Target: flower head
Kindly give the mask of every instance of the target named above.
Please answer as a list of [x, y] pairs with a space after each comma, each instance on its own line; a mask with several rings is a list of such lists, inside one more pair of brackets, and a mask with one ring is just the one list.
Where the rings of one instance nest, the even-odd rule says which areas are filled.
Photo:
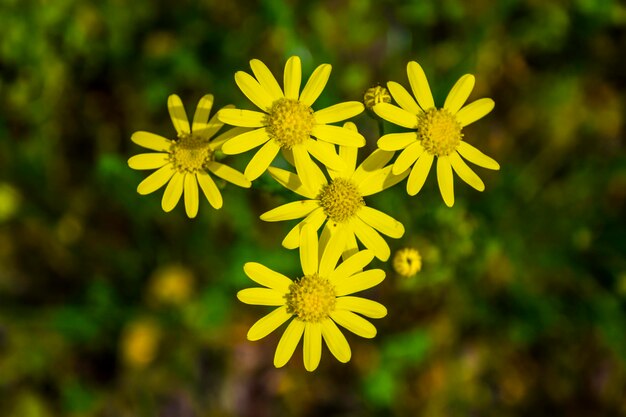
[[393, 165], [393, 172], [398, 173], [412, 167], [407, 183], [407, 191], [409, 195], [415, 195], [421, 190], [435, 157], [437, 158], [437, 175], [440, 192], [447, 206], [454, 205], [453, 169], [463, 181], [479, 191], [484, 191], [484, 183], [463, 160], [461, 156], [473, 163], [488, 169], [499, 170], [499, 164], [463, 140], [463, 128], [488, 114], [494, 108], [494, 101], [488, 98], [479, 99], [465, 106], [464, 105], [473, 88], [475, 80], [473, 75], [467, 74], [460, 78], [451, 90], [446, 99], [443, 108], [436, 108], [424, 71], [417, 62], [412, 61], [407, 66], [408, 77], [415, 99], [398, 83], [388, 82], [387, 86], [393, 98], [400, 107], [386, 103], [377, 104], [373, 109], [376, 114], [387, 121], [413, 130], [406, 133], [395, 133], [382, 136], [378, 141], [378, 146], [382, 149], [390, 151], [403, 150]]
[[421, 270], [422, 262], [419, 252], [414, 248], [403, 248], [396, 252], [393, 259], [393, 268], [400, 276], [407, 277], [411, 277]]
[[259, 60], [253, 59], [250, 64], [254, 77], [241, 70], [234, 75], [236, 83], [249, 100], [263, 112], [234, 109], [220, 110], [218, 117], [222, 122], [235, 126], [256, 128], [253, 130], [233, 138], [224, 144], [223, 152], [227, 154], [239, 154], [263, 145], [250, 162], [245, 171], [246, 177], [251, 180], [258, 178], [269, 166], [280, 150], [294, 159], [297, 172], [307, 181], [313, 163], [311, 155], [327, 166], [336, 169], [344, 169], [342, 160], [324, 144], [340, 144], [360, 147], [365, 145], [365, 138], [357, 132], [329, 124], [348, 119], [362, 112], [364, 108], [362, 103], [354, 101], [340, 103], [315, 112], [311, 107], [322, 92], [328, 80], [332, 67], [327, 64], [320, 65], [313, 73], [300, 93], [301, 63], [297, 56], [293, 56], [287, 61], [284, 72], [283, 90], [266, 65]]
[[293, 280], [260, 264], [251, 262], [244, 265], [244, 271], [249, 278], [263, 286], [263, 288], [250, 288], [238, 291], [237, 298], [247, 304], [274, 306], [279, 307], [256, 322], [248, 331], [247, 338], [252, 341], [261, 339], [291, 319], [277, 346], [274, 361], [276, 367], [283, 367], [292, 356], [301, 338], [304, 339], [303, 355], [305, 368], [309, 371], [314, 371], [320, 363], [323, 339], [331, 352], [340, 362], [348, 362], [351, 357], [351, 349], [345, 337], [339, 329], [337, 324], [362, 337], [373, 338], [376, 334], [376, 328], [359, 314], [371, 318], [381, 318], [387, 315], [387, 309], [381, 304], [371, 300], [350, 295], [378, 285], [385, 277], [385, 272], [379, 269], [363, 271], [364, 267], [370, 263], [375, 255], [369, 250], [358, 252], [349, 259], [337, 266], [341, 251], [339, 247], [330, 245], [320, 246], [314, 226], [305, 225], [300, 236], [300, 257], [303, 275]]
[[[388, 215], [366, 205], [364, 197], [378, 193], [406, 178], [408, 171], [397, 175], [392, 173], [392, 165], [385, 166], [395, 153], [381, 150], [375, 151], [356, 168], [357, 147], [339, 146], [339, 155], [343, 160], [345, 168], [339, 171], [327, 169], [329, 179], [315, 164], [311, 170], [311, 185], [304, 184], [302, 177], [286, 170], [270, 167], [269, 172], [280, 184], [307, 199], [288, 203], [271, 210], [261, 215], [263, 221], [280, 221], [305, 218], [290, 231], [283, 241], [283, 246], [292, 249], [298, 247], [299, 234], [304, 224], [309, 223], [318, 229], [325, 223], [322, 239], [340, 247], [345, 252], [344, 257], [358, 251], [357, 238], [367, 248], [373, 251], [377, 258], [386, 261], [390, 255], [390, 248], [379, 233], [394, 238], [400, 238], [405, 232], [402, 224]], [[348, 129], [357, 129], [353, 123], [347, 122], [344, 126]]]
[[215, 116], [208, 121], [213, 102], [213, 95], [206, 95], [199, 101], [191, 126], [181, 100], [177, 95], [171, 95], [168, 99], [168, 109], [177, 134], [176, 138], [171, 140], [152, 133], [141, 131], [133, 133], [131, 140], [142, 147], [158, 152], [155, 153], [145, 153], [133, 156], [128, 161], [129, 167], [139, 170], [158, 169], [141, 182], [136, 190], [143, 195], [151, 193], [167, 184], [162, 200], [162, 209], [167, 212], [174, 209], [184, 192], [185, 209], [188, 217], [193, 218], [197, 215], [199, 203], [198, 189], [199, 185], [210, 204], [218, 210], [222, 205], [222, 195], [208, 172], [241, 187], [250, 187], [251, 183], [241, 173], [226, 165], [215, 161], [215, 153], [225, 141], [246, 130], [241, 128], [232, 129], [213, 138], [223, 125]]
[[384, 87], [379, 85], [367, 89], [364, 95], [364, 104], [367, 109], [372, 109], [376, 104], [383, 103], [391, 103], [391, 97], [388, 90]]

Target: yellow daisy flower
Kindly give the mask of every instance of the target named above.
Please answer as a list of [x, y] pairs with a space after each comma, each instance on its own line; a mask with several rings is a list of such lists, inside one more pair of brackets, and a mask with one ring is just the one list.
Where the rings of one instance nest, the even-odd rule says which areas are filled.
[[198, 185], [199, 185], [210, 204], [217, 209], [221, 208], [223, 202], [221, 194], [209, 172], [236, 185], [247, 188], [251, 186], [250, 181], [241, 173], [226, 165], [215, 161], [215, 153], [228, 139], [247, 130], [240, 128], [232, 129], [212, 139], [223, 125], [215, 116], [208, 120], [214, 99], [212, 95], [205, 95], [198, 103], [191, 127], [181, 100], [177, 95], [170, 95], [168, 99], [168, 110], [177, 134], [177, 139], [170, 140], [152, 133], [141, 131], [133, 133], [131, 140], [140, 146], [158, 152], [138, 154], [127, 160], [130, 167], [137, 170], [158, 169], [137, 186], [138, 193], [144, 195], [154, 192], [168, 183], [162, 198], [162, 207], [165, 212], [173, 210], [184, 192], [185, 211], [190, 219], [197, 215], [199, 203]]
[[385, 277], [385, 271], [378, 269], [362, 271], [373, 259], [373, 253], [368, 250], [360, 251], [336, 267], [341, 251], [327, 245], [318, 258], [320, 248], [314, 226], [306, 225], [300, 236], [300, 255], [303, 277], [293, 280], [260, 264], [251, 262], [244, 265], [245, 275], [265, 288], [249, 288], [238, 291], [237, 298], [247, 304], [273, 306], [279, 307], [256, 322], [247, 333], [248, 340], [255, 341], [266, 336], [291, 319], [277, 346], [273, 364], [278, 368], [284, 366], [292, 356], [301, 338], [304, 338], [303, 355], [305, 369], [314, 371], [321, 360], [322, 338], [331, 352], [340, 362], [345, 363], [351, 359], [351, 349], [345, 337], [335, 323], [364, 338], [373, 338], [377, 332], [373, 325], [358, 314], [371, 318], [381, 318], [387, 315], [387, 309], [381, 304], [371, 300], [350, 295], [378, 285]]
[[221, 110], [218, 116], [221, 121], [231, 125], [256, 129], [233, 138], [225, 143], [222, 149], [225, 154], [239, 154], [263, 145], [247, 166], [244, 173], [248, 179], [253, 180], [259, 177], [265, 171], [281, 149], [286, 153], [292, 153], [297, 172], [307, 181], [312, 163], [310, 154], [324, 164], [335, 169], [343, 169], [342, 160], [327, 147], [323, 146], [321, 142], [360, 147], [365, 145], [365, 138], [357, 132], [328, 124], [345, 120], [361, 113], [364, 109], [363, 104], [355, 101], [340, 103], [315, 112], [311, 107], [326, 85], [332, 67], [328, 64], [322, 64], [315, 70], [300, 94], [301, 74], [301, 61], [296, 55], [287, 60], [284, 72], [284, 92], [264, 62], [254, 59], [249, 62], [255, 77], [241, 70], [234, 75], [236, 83], [249, 100], [262, 110], [262, 112], [236, 109]]
[[[384, 167], [395, 153], [377, 149], [356, 169], [357, 147], [339, 146], [339, 154], [346, 168], [338, 171], [327, 169], [330, 179], [330, 183], [319, 167], [313, 163], [309, 171], [311, 186], [302, 183], [301, 176], [282, 169], [270, 167], [269, 172], [281, 185], [308, 199], [288, 203], [262, 214], [260, 218], [265, 221], [280, 221], [304, 218], [304, 220], [293, 228], [281, 243], [288, 249], [298, 248], [299, 236], [303, 224], [308, 223], [314, 225], [316, 230], [326, 223], [321, 236], [321, 240], [346, 252], [346, 258], [358, 250], [357, 239], [367, 248], [373, 251], [376, 257], [385, 262], [390, 257], [390, 248], [379, 232], [393, 238], [400, 238], [405, 232], [402, 224], [388, 215], [366, 205], [363, 197], [375, 194], [401, 181], [407, 176], [409, 171], [396, 175], [392, 174], [392, 165]], [[345, 129], [356, 130], [356, 126], [349, 122], [344, 125]]]
[[453, 87], [446, 98], [443, 108], [436, 108], [427, 79], [423, 70], [417, 62], [411, 61], [407, 66], [407, 73], [415, 99], [397, 82], [387, 82], [388, 89], [399, 107], [386, 103], [377, 104], [373, 109], [378, 116], [392, 123], [414, 130], [413, 132], [388, 134], [381, 137], [378, 141], [379, 148], [389, 151], [403, 150], [393, 165], [393, 173], [400, 173], [413, 165], [407, 183], [407, 191], [409, 195], [415, 195], [421, 190], [435, 157], [437, 157], [437, 175], [439, 188], [444, 201], [450, 207], [454, 204], [453, 169], [461, 179], [480, 192], [484, 190], [484, 183], [463, 160], [461, 156], [479, 166], [498, 171], [499, 164], [463, 140], [463, 128], [488, 114], [494, 107], [493, 99], [483, 98], [463, 106], [473, 89], [475, 80], [473, 75], [467, 74], [461, 77]]

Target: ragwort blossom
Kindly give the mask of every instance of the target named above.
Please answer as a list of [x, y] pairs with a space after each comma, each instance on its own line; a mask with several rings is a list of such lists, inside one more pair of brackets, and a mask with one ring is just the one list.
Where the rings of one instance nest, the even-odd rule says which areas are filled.
[[337, 324], [364, 338], [374, 338], [377, 332], [375, 327], [360, 315], [372, 318], [381, 318], [387, 315], [387, 309], [380, 303], [364, 298], [350, 295], [375, 286], [384, 280], [385, 272], [380, 269], [362, 271], [373, 259], [373, 253], [368, 250], [359, 252], [337, 266], [341, 252], [332, 246], [320, 247], [314, 226], [308, 225], [303, 228], [300, 238], [300, 257], [303, 276], [293, 280], [258, 263], [251, 262], [244, 264], [244, 270], [248, 277], [264, 287], [249, 288], [238, 291], [237, 298], [247, 304], [271, 306], [278, 307], [255, 323], [248, 331], [247, 338], [252, 341], [260, 340], [291, 319], [276, 348], [273, 365], [281, 368], [289, 361], [301, 339], [303, 339], [303, 361], [307, 371], [315, 371], [321, 359], [323, 339], [332, 354], [343, 364], [351, 359], [351, 349], [345, 337], [339, 329]]
[[[377, 258], [386, 261], [390, 255], [390, 248], [380, 233], [393, 238], [400, 238], [405, 232], [402, 224], [390, 216], [365, 204], [364, 197], [378, 193], [404, 179], [408, 174], [408, 169], [403, 173], [396, 175], [391, 172], [392, 166], [385, 166], [393, 156], [393, 152], [376, 150], [356, 168], [358, 148], [347, 146], [339, 146], [339, 155], [345, 163], [345, 169], [336, 171], [328, 168], [330, 182], [316, 164], [310, 171], [312, 186], [306, 185], [300, 176], [286, 170], [270, 167], [269, 172], [280, 184], [307, 199], [284, 204], [261, 215], [263, 221], [281, 221], [305, 218], [290, 231], [283, 241], [283, 246], [292, 249], [298, 246], [300, 232], [303, 224], [308, 223], [314, 225], [316, 230], [326, 222], [320, 239], [332, 245], [337, 245], [346, 252], [345, 257], [358, 250], [357, 239], [367, 248], [373, 251]], [[344, 128], [356, 130], [356, 125], [347, 121]]]
[[224, 164], [215, 161], [215, 153], [225, 141], [245, 130], [240, 128], [232, 129], [214, 138], [215, 134], [223, 127], [223, 123], [219, 122], [215, 116], [208, 121], [214, 98], [211, 94], [203, 96], [197, 106], [191, 127], [181, 100], [177, 95], [170, 95], [168, 99], [168, 108], [171, 119], [178, 136], [173, 140], [151, 133], [142, 131], [136, 132], [130, 137], [132, 141], [143, 147], [157, 152], [137, 154], [128, 160], [129, 167], [138, 170], [158, 169], [137, 186], [138, 193], [143, 195], [151, 193], [168, 184], [162, 197], [162, 209], [166, 212], [173, 210], [184, 192], [185, 209], [189, 218], [193, 218], [197, 215], [199, 203], [198, 184], [211, 205], [218, 210], [223, 203], [221, 194], [209, 172], [236, 185], [247, 188], [251, 186], [250, 182], [243, 174]]
[[393, 98], [400, 107], [386, 103], [377, 104], [373, 109], [376, 114], [387, 121], [412, 130], [412, 132], [387, 134], [378, 139], [378, 146], [382, 149], [390, 151], [403, 150], [394, 163], [393, 172], [400, 173], [412, 166], [407, 183], [407, 191], [409, 195], [415, 195], [421, 190], [435, 157], [437, 157], [437, 175], [439, 188], [444, 201], [450, 207], [454, 204], [453, 169], [463, 181], [479, 191], [484, 191], [484, 183], [463, 160], [461, 156], [471, 162], [487, 169], [498, 170], [499, 164], [463, 140], [463, 128], [485, 116], [494, 108], [493, 99], [482, 98], [463, 107], [474, 86], [475, 80], [473, 75], [467, 74], [460, 78], [450, 91], [442, 108], [436, 108], [427, 79], [421, 66], [412, 60], [407, 66], [408, 77], [415, 99], [397, 82], [388, 82], [387, 86]]
[[255, 129], [233, 138], [225, 143], [222, 150], [226, 154], [239, 154], [261, 146], [247, 166], [244, 173], [250, 181], [259, 177], [265, 171], [281, 149], [287, 154], [292, 153], [297, 171], [306, 182], [310, 176], [312, 164], [311, 155], [327, 166], [337, 169], [343, 169], [342, 160], [327, 147], [323, 146], [322, 142], [359, 147], [366, 145], [364, 137], [357, 132], [330, 124], [348, 119], [362, 112], [365, 108], [361, 102], [353, 101], [340, 103], [321, 110], [314, 111], [311, 107], [322, 92], [328, 80], [331, 70], [330, 64], [323, 64], [316, 68], [301, 93], [301, 61], [296, 55], [287, 60], [284, 72], [283, 90], [265, 64], [255, 58], [249, 62], [255, 77], [241, 70], [235, 74], [235, 81], [246, 97], [262, 111], [255, 111], [236, 109], [221, 110], [218, 116], [222, 122], [235, 126], [253, 128]]

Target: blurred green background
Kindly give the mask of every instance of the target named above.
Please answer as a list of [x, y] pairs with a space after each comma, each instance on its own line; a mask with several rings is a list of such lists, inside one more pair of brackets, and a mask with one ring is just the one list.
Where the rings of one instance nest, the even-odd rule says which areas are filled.
[[[616, 0], [393, 1], [387, 0], [282, 1], [2, 0], [0, 10], [0, 416], [22, 417], [75, 416], [201, 416], [626, 416], [626, 155], [624, 151], [626, 4]], [[502, 164], [499, 173], [476, 168], [487, 187], [481, 194], [456, 179], [457, 204], [449, 210], [440, 199], [433, 171], [419, 196], [407, 197], [403, 183], [367, 202], [399, 219], [408, 230], [402, 239], [388, 241], [393, 250], [412, 245], [423, 254], [423, 271], [409, 279], [398, 277], [387, 262], [372, 264], [389, 272], [385, 282], [366, 294], [388, 306], [389, 317], [375, 322], [380, 334], [370, 341], [345, 333], [353, 349], [353, 361], [342, 366], [325, 350], [319, 370], [310, 375], [303, 369], [300, 347], [286, 368], [274, 370], [271, 359], [283, 328], [257, 343], [245, 340], [248, 327], [270, 309], [239, 304], [234, 293], [252, 284], [241, 271], [244, 261], [257, 261], [295, 277], [299, 256], [280, 247], [280, 239], [294, 223], [267, 224], [257, 219], [260, 213], [292, 199], [264, 175], [250, 191], [226, 185], [223, 210], [215, 211], [203, 200], [197, 220], [187, 220], [182, 203], [169, 215], [160, 210], [161, 192], [142, 197], [134, 189], [147, 174], [128, 169], [126, 159], [142, 150], [129, 140], [133, 131], [144, 130], [174, 137], [166, 106], [168, 94], [178, 93], [191, 113], [202, 94], [214, 93], [217, 104], [252, 108], [233, 82], [233, 73], [248, 68], [250, 58], [261, 58], [275, 74], [281, 74], [285, 60], [294, 53], [302, 57], [305, 78], [320, 62], [334, 65], [330, 81], [315, 109], [344, 100], [359, 100], [367, 87], [394, 79], [407, 87], [406, 62], [416, 59], [424, 67], [439, 106], [456, 79], [467, 72], [477, 75], [476, 88], [470, 99], [493, 97], [497, 106], [489, 116], [464, 130], [466, 139]], [[379, 134], [376, 122], [364, 114], [355, 119], [372, 150]], [[229, 159], [242, 170], [251, 154]]]

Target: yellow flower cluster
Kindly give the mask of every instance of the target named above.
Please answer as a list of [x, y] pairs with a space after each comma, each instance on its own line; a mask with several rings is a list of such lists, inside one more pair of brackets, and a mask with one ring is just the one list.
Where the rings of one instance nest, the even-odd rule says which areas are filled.
[[[140, 183], [137, 190], [141, 195], [151, 193], [168, 184], [161, 200], [163, 211], [172, 211], [184, 193], [186, 214], [191, 218], [197, 215], [199, 204], [198, 185], [211, 205], [218, 210], [222, 205], [222, 196], [210, 173], [241, 187], [247, 187], [266, 171], [280, 184], [302, 198], [263, 213], [260, 219], [270, 222], [303, 219], [284, 236], [282, 244], [287, 249], [299, 248], [302, 276], [291, 279], [258, 263], [250, 262], [244, 265], [245, 275], [263, 287], [243, 289], [236, 295], [243, 303], [278, 307], [250, 327], [248, 340], [261, 339], [291, 319], [278, 344], [274, 360], [275, 367], [286, 365], [302, 338], [304, 366], [309, 371], [315, 370], [320, 362], [322, 339], [338, 361], [348, 362], [352, 352], [337, 324], [362, 337], [371, 338], [377, 333], [375, 327], [363, 317], [382, 318], [387, 314], [385, 307], [377, 302], [351, 295], [379, 284], [386, 276], [381, 269], [363, 270], [375, 257], [384, 262], [390, 258], [390, 248], [382, 235], [396, 239], [404, 236], [404, 226], [394, 218], [368, 205], [366, 199], [408, 178], [406, 188], [410, 196], [419, 193], [436, 156], [438, 184], [444, 201], [450, 207], [454, 202], [452, 170], [471, 186], [482, 192], [485, 185], [460, 157], [488, 169], [500, 169], [497, 163], [464, 141], [462, 129], [490, 112], [494, 105], [492, 99], [481, 99], [464, 106], [474, 86], [474, 76], [465, 74], [452, 88], [442, 108], [436, 108], [423, 69], [414, 61], [406, 66], [413, 95], [395, 81], [369, 89], [364, 96], [365, 105], [381, 118], [410, 131], [384, 135], [378, 139], [378, 148], [357, 165], [358, 151], [366, 142], [353, 122], [345, 122], [365, 110], [363, 102], [351, 101], [316, 110], [312, 108], [325, 87], [332, 67], [325, 63], [316, 68], [302, 89], [301, 60], [294, 55], [285, 64], [282, 87], [265, 64], [257, 59], [250, 60], [252, 75], [241, 70], [234, 75], [239, 90], [260, 110], [248, 110], [226, 106], [209, 119], [214, 97], [208, 94], [199, 101], [191, 124], [178, 95], [169, 96], [168, 109], [177, 135], [172, 140], [147, 132], [137, 132], [130, 137], [136, 144], [157, 152], [135, 155], [127, 161], [132, 169], [156, 171]], [[394, 267], [401, 275], [412, 276], [422, 265], [418, 255], [405, 252], [395, 257]], [[218, 161], [223, 156], [241, 154], [258, 148], [242, 174]], [[270, 165], [280, 155], [294, 168], [290, 171]], [[233, 128], [218, 135], [224, 124]]]

